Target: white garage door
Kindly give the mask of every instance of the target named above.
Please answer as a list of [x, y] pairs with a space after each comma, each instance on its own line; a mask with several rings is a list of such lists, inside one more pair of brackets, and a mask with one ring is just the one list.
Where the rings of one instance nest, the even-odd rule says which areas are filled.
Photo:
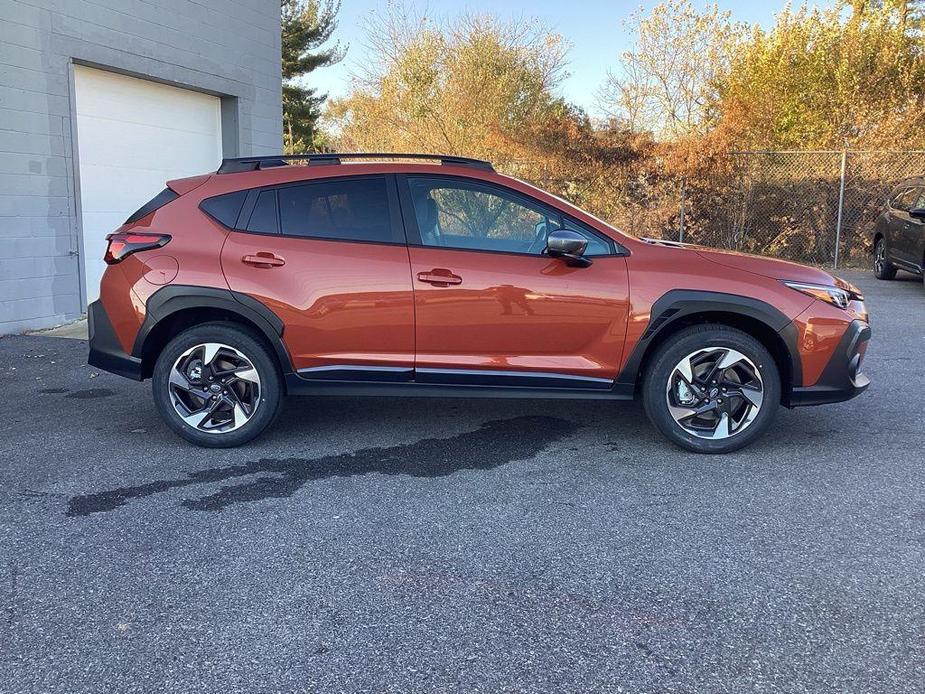
[[221, 123], [220, 98], [83, 66], [75, 66], [78, 159], [84, 260], [87, 302], [98, 299], [100, 277], [104, 269], [105, 236], [120, 226], [130, 214], [164, 188], [167, 180], [214, 171], [221, 160]]

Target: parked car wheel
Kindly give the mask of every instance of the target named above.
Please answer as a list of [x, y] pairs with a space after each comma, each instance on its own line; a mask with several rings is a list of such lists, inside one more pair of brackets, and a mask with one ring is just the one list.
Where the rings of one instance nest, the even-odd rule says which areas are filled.
[[196, 445], [207, 447], [233, 447], [251, 440], [272, 424], [280, 410], [283, 388], [274, 359], [261, 341], [247, 329], [230, 323], [209, 323], [189, 329], [176, 336], [159, 355], [153, 374], [153, 396], [160, 415], [177, 434]]
[[894, 279], [897, 273], [897, 268], [888, 261], [886, 257], [886, 246], [884, 238], [877, 239], [874, 252], [874, 273], [876, 278], [882, 280], [890, 280]]
[[762, 435], [772, 423], [780, 402], [781, 384], [778, 369], [770, 353], [759, 341], [742, 331], [722, 325], [701, 325], [686, 328], [675, 335], [658, 349], [646, 371], [643, 384], [643, 403], [650, 420], [672, 442], [685, 449], [700, 453], [726, 453], [746, 446]]

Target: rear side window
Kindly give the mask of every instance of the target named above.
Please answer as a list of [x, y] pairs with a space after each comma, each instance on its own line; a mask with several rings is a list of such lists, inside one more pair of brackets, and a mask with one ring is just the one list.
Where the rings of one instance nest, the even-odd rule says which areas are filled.
[[200, 204], [201, 209], [226, 227], [230, 228], [234, 228], [238, 217], [247, 195], [247, 191], [238, 191], [205, 199]]
[[137, 221], [160, 208], [179, 197], [179, 195], [168, 188], [166, 188], [127, 218], [124, 224], [130, 224]]
[[279, 216], [282, 234], [339, 240], [385, 242], [393, 242], [386, 182], [384, 178], [357, 178], [323, 182], [314, 182], [296, 186], [289, 186], [278, 189]]
[[277, 199], [277, 191], [272, 189], [262, 191], [259, 193], [253, 210], [246, 226], [246, 230], [254, 232], [275, 234], [279, 233], [278, 224]]

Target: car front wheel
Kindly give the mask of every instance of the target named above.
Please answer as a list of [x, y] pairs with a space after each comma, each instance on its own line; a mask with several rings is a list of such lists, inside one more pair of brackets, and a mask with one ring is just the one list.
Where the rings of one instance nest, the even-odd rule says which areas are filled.
[[778, 369], [768, 350], [755, 338], [737, 329], [720, 325], [701, 325], [687, 328], [674, 335], [658, 349], [646, 370], [643, 385], [643, 403], [650, 420], [671, 441], [681, 447], [697, 453], [727, 453], [747, 446], [763, 434], [772, 423], [780, 402], [781, 386]]
[[890, 280], [894, 279], [897, 273], [897, 268], [889, 262], [886, 256], [886, 244], [884, 238], [877, 239], [874, 251], [874, 273], [876, 278], [882, 280]]
[[177, 335], [161, 352], [154, 369], [152, 384], [155, 403], [163, 419], [180, 436], [197, 445], [207, 447], [231, 447], [243, 444], [257, 436], [275, 420], [281, 406], [282, 384], [273, 358], [263, 343], [247, 329], [231, 323], [211, 323], [192, 328]]

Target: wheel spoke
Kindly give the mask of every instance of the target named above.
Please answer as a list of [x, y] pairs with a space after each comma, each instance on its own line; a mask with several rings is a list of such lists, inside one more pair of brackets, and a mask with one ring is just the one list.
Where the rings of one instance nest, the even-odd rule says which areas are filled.
[[223, 345], [215, 343], [207, 343], [202, 345], [203, 351], [203, 366], [211, 367], [213, 360]]
[[715, 379], [717, 372], [721, 370], [720, 365], [726, 357], [729, 351], [725, 349], [721, 349], [722, 355], [715, 359], [706, 375], [701, 378], [701, 381], [709, 387], [710, 383]]
[[178, 412], [183, 420], [192, 427], [199, 428], [203, 426], [207, 419], [211, 417], [218, 408], [222, 401], [209, 401], [203, 408], [196, 410], [185, 415]]
[[257, 371], [251, 366], [247, 366], [236, 369], [231, 372], [235, 379], [252, 383], [259, 384], [260, 380]]
[[754, 407], [760, 407], [763, 401], [763, 393], [762, 389], [754, 386], [740, 385], [733, 391], [728, 392], [733, 395], [739, 395], [750, 402]]
[[234, 426], [238, 427], [242, 425], [247, 421], [249, 417], [245, 412], [240, 402], [235, 402], [233, 408], [233, 412]]
[[730, 434], [730, 422], [728, 414], [723, 412], [710, 438], [718, 439], [727, 438]]
[[694, 383], [693, 368], [691, 357], [687, 357], [678, 364], [675, 371], [680, 374], [689, 385]]
[[169, 377], [169, 383], [170, 385], [181, 389], [188, 392], [192, 392], [194, 388], [185, 374], [176, 365], [171, 371]]
[[719, 361], [717, 365], [717, 370], [725, 370], [743, 361], [748, 361], [746, 357], [740, 352], [729, 349]]
[[679, 422], [708, 413], [717, 409], [717, 405], [712, 402], [708, 402], [697, 407], [689, 407], [669, 405], [669, 408], [674, 418]]

